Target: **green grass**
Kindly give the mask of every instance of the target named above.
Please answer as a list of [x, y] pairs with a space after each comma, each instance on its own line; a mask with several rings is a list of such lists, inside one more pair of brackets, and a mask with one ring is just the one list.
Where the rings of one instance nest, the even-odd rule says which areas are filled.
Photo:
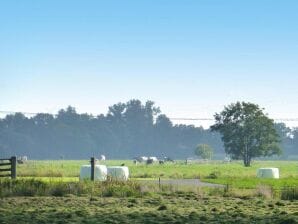
[[225, 185], [229, 185], [232, 187], [242, 189], [253, 189], [255, 188], [259, 185], [263, 185], [270, 186], [275, 189], [280, 189], [284, 187], [298, 186], [298, 180], [297, 178], [293, 178], [273, 179], [269, 179], [249, 178], [243, 178], [239, 177], [241, 178], [228, 178], [208, 179], [202, 179], [205, 181], [211, 183], [221, 184]]
[[[288, 161], [257, 161], [253, 162], [252, 166], [247, 168], [243, 166], [242, 162], [224, 163], [217, 161], [200, 164], [190, 164], [186, 165], [182, 160], [174, 164], [170, 163], [163, 165], [156, 164], [147, 166], [141, 164], [136, 166], [130, 161], [119, 161], [109, 161], [102, 163], [108, 165], [119, 165], [123, 163], [129, 167], [131, 178], [136, 179], [156, 179], [160, 177], [164, 179], [169, 179], [173, 178], [178, 179], [185, 179], [200, 178], [208, 182], [222, 184], [228, 184], [237, 188], [255, 188], [259, 185], [268, 185], [277, 188], [288, 186], [298, 186], [298, 162]], [[90, 163], [86, 160], [84, 161], [31, 161], [26, 164], [20, 165], [18, 167], [18, 177], [36, 177], [47, 180], [77, 181], [81, 165]], [[280, 169], [281, 179], [279, 180], [263, 180], [255, 178], [257, 169], [262, 167], [276, 167]], [[215, 179], [210, 179], [211, 174], [215, 175]]]
[[79, 177], [19, 177], [16, 179], [21, 179], [25, 180], [32, 179], [39, 180], [47, 182], [77, 182], [79, 181]]
[[[119, 165], [123, 163], [130, 167], [131, 176], [135, 178], [141, 178], [145, 177], [150, 178], [164, 177], [171, 178], [195, 178], [201, 176], [207, 176], [214, 171], [219, 172], [222, 177], [255, 177], [257, 169], [263, 167], [276, 167], [280, 169], [281, 175], [284, 178], [291, 177], [298, 178], [298, 162], [288, 161], [257, 161], [252, 164], [252, 166], [247, 168], [243, 166], [242, 162], [224, 163], [215, 161], [211, 163], [193, 164], [186, 165], [181, 160], [174, 164], [169, 163], [164, 165], [154, 164], [156, 165], [134, 165], [131, 161], [115, 160], [105, 162], [102, 164], [111, 165]], [[61, 161], [55, 160], [57, 161], [30, 161], [27, 163], [18, 166], [18, 176], [41, 177], [78, 177], [81, 165], [85, 164], [89, 164], [89, 160], [70, 161], [72, 160]]]
[[[90, 182], [79, 182], [78, 177], [81, 165], [89, 163], [85, 161], [31, 161], [26, 164], [18, 165], [18, 178], [15, 182], [7, 179], [0, 179], [0, 223], [149, 223], [273, 223], [298, 223], [298, 163], [285, 161], [256, 161], [248, 168], [244, 167], [241, 162], [234, 162], [230, 164], [226, 164], [219, 162], [186, 165], [181, 161], [175, 164], [155, 165], [140, 165], [136, 166], [130, 161], [107, 161], [106, 165], [118, 165], [125, 163], [130, 169], [131, 176], [133, 180], [125, 183], [115, 182], [94, 183]], [[187, 187], [148, 185], [143, 185], [136, 180], [143, 179], [155, 179], [160, 177], [164, 179], [179, 178], [200, 178], [208, 182], [224, 184], [230, 186], [227, 188], [203, 188]], [[276, 167], [280, 169], [282, 179], [276, 180], [255, 178], [256, 172], [259, 167]], [[283, 188], [288, 185], [292, 188]]]

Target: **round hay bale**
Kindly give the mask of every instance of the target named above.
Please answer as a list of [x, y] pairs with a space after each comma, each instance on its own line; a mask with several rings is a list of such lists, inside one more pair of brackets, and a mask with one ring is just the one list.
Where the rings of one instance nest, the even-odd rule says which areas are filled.
[[[104, 165], [95, 165], [94, 176], [94, 180], [97, 181], [106, 181], [107, 177], [107, 167]], [[90, 180], [91, 178], [91, 165], [82, 165], [80, 171], [80, 180]]]
[[257, 177], [260, 178], [265, 178], [278, 179], [280, 178], [279, 169], [277, 168], [262, 168], [258, 169], [257, 173]]
[[123, 181], [127, 181], [129, 178], [129, 171], [128, 167], [124, 166], [112, 166], [107, 168], [108, 173], [108, 177], [112, 179], [112, 180]]

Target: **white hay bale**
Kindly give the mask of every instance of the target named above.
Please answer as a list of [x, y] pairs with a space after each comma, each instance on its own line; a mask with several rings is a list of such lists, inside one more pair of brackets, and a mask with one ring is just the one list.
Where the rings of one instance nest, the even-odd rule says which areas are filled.
[[260, 178], [267, 178], [278, 179], [280, 178], [279, 169], [277, 168], [262, 168], [258, 169], [257, 173], [257, 177]]
[[127, 181], [129, 178], [129, 171], [128, 167], [124, 166], [112, 166], [107, 168], [108, 172], [108, 176], [114, 180], [123, 181]]
[[[94, 176], [94, 180], [97, 181], [106, 181], [107, 177], [107, 167], [104, 165], [95, 165]], [[90, 180], [91, 178], [91, 165], [83, 165], [82, 167], [81, 165], [80, 176], [80, 180]]]

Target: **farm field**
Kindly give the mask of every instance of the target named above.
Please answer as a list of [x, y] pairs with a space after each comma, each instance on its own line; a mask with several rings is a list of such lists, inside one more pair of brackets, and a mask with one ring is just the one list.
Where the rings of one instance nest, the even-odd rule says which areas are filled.
[[[130, 161], [108, 161], [103, 164], [118, 165], [125, 163], [130, 168], [131, 180], [127, 182], [98, 182], [94, 183], [89, 181], [80, 182], [78, 176], [81, 165], [89, 163], [85, 161], [30, 161], [17, 167], [18, 180], [0, 179], [0, 223], [151, 223], [266, 223], [270, 224], [279, 223], [298, 223], [298, 162], [278, 161], [255, 161], [251, 167], [245, 168], [241, 162], [225, 163], [216, 161], [207, 163], [185, 165], [183, 161], [161, 165], [135, 165]], [[150, 184], [143, 184], [147, 181], [157, 180], [160, 176], [164, 180], [200, 179], [205, 182], [223, 184], [221, 188], [215, 188], [191, 186], [181, 186]], [[278, 167], [282, 175], [280, 180], [256, 179], [256, 170], [261, 167]]]
[[[254, 161], [251, 167], [244, 167], [242, 162], [225, 163], [218, 161], [213, 161], [208, 163], [194, 164], [188, 164], [186, 165], [184, 161], [179, 161], [175, 163], [169, 163], [162, 165], [157, 164], [151, 165], [146, 165], [142, 164], [134, 165], [132, 161], [113, 160], [104, 162], [101, 164], [112, 165], [117, 165], [124, 164], [129, 167], [131, 178], [139, 180], [146, 179], [156, 179], [160, 178], [165, 179], [200, 179], [212, 183], [228, 185], [238, 188], [246, 188], [251, 189], [255, 188], [259, 185], [267, 185], [276, 188], [298, 186], [298, 162], [292, 161]], [[64, 160], [66, 161], [32, 161], [18, 166], [18, 177], [35, 178], [39, 178], [44, 180], [73, 181], [78, 181], [80, 166], [84, 164], [89, 164], [88, 160], [70, 161]], [[275, 167], [280, 169], [281, 179], [277, 180], [263, 179], [256, 178], [256, 173], [257, 169], [263, 167]]]

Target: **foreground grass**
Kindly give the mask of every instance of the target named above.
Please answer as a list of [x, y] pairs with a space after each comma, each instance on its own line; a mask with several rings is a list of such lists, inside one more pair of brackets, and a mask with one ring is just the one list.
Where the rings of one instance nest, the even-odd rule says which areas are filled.
[[270, 224], [279, 223], [287, 223], [289, 224], [298, 222], [298, 202], [283, 201], [275, 200], [250, 199], [246, 200], [237, 198], [209, 197], [201, 197], [194, 193], [180, 193], [173, 194], [161, 194], [148, 197], [134, 198], [127, 197], [123, 198], [119, 198], [111, 197], [107, 198], [97, 197], [90, 199], [90, 197], [76, 197], [72, 196], [64, 197], [18, 197], [4, 198], [0, 199], [0, 223], [95, 223], [238, 223], [266, 223]]
[[178, 188], [174, 186], [143, 185], [138, 181], [119, 182], [115, 181], [97, 182], [86, 181], [82, 182], [70, 182], [44, 181], [26, 178], [16, 180], [0, 179], [0, 223], [126, 223], [250, 223], [285, 223], [289, 224], [298, 222], [298, 189], [296, 196], [287, 191], [283, 192], [284, 197], [274, 197], [269, 188], [263, 188], [251, 190], [244, 189], [208, 188]]

